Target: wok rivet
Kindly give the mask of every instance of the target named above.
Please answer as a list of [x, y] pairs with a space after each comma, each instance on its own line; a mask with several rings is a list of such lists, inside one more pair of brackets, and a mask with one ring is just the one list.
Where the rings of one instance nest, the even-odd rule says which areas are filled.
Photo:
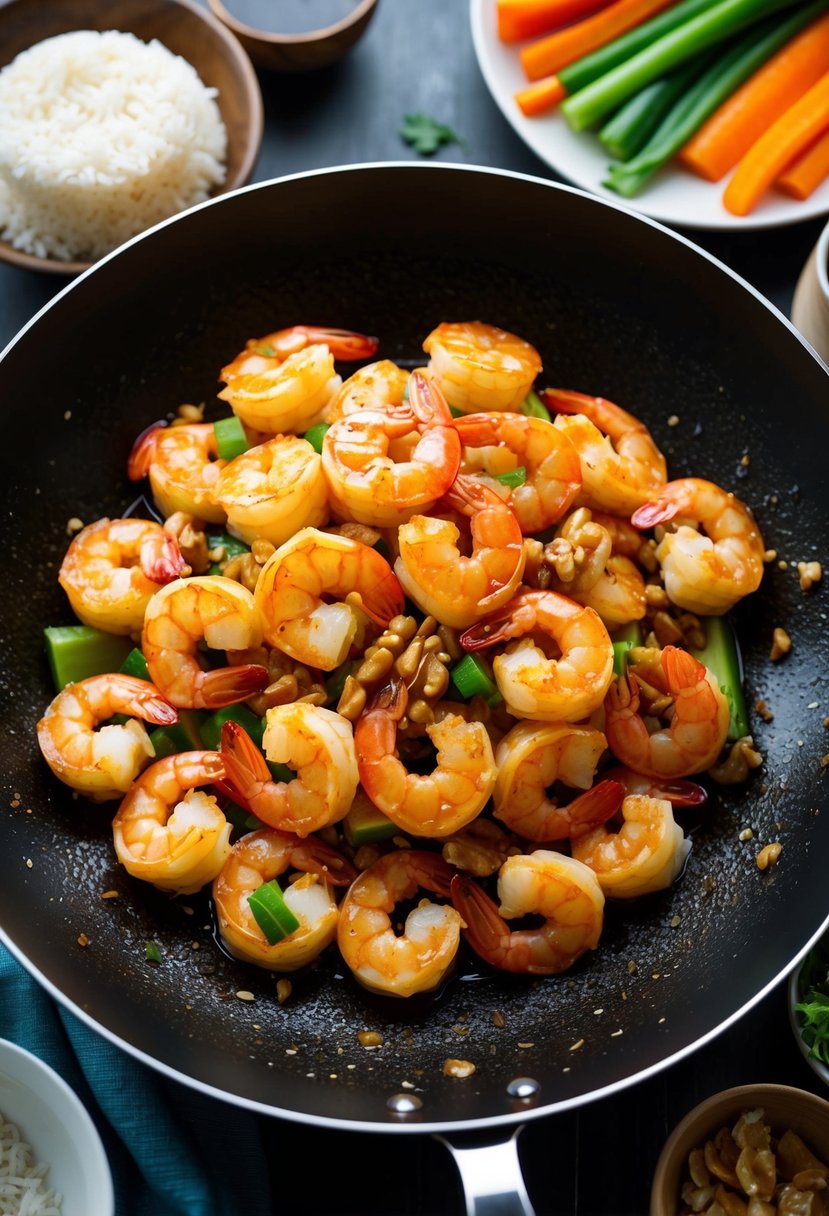
[[541, 1087], [539, 1082], [532, 1078], [528, 1077], [517, 1077], [508, 1083], [507, 1088], [507, 1093], [511, 1098], [526, 1101], [536, 1097], [540, 1093]]
[[414, 1094], [408, 1093], [399, 1093], [393, 1095], [387, 1100], [386, 1105], [389, 1110], [396, 1114], [409, 1114], [421, 1110], [423, 1106], [422, 1100]]

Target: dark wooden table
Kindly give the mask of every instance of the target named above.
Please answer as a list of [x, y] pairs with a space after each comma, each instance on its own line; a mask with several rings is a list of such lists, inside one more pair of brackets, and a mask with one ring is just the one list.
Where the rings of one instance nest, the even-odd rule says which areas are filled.
[[[341, 65], [303, 76], [260, 75], [266, 113], [266, 132], [255, 181], [324, 166], [417, 158], [397, 134], [404, 114], [423, 110], [463, 135], [466, 147], [445, 146], [435, 158], [497, 167], [554, 179], [555, 175], [520, 142], [488, 94], [473, 54], [466, 0], [383, 0], [362, 42]], [[821, 1092], [821, 1083], [801, 1058], [788, 1024], [785, 985], [781, 983], [728, 1029], [679, 1063], [611, 1098], [596, 1101], [573, 1112], [535, 1120], [522, 1133], [520, 1153], [530, 1195], [539, 1216], [633, 1216], [647, 1211], [651, 1174], [662, 1144], [674, 1124], [705, 1095], [741, 1082], [774, 1081]], [[347, 1216], [453, 1216], [464, 1207], [455, 1168], [446, 1150], [435, 1139], [373, 1135], [318, 1129], [275, 1119], [261, 1119], [262, 1144], [271, 1164], [278, 1212]], [[743, 233], [685, 233], [739, 273], [788, 315], [797, 275], [822, 226], [820, 219], [775, 230]], [[65, 285], [64, 280], [1, 266], [0, 271], [0, 347]]]

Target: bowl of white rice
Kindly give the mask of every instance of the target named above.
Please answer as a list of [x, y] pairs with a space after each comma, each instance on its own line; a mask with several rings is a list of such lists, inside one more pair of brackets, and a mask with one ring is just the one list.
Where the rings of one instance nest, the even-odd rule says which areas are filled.
[[36, 1056], [5, 1039], [0, 1039], [0, 1216], [114, 1216], [113, 1184], [105, 1150], [89, 1113], [68, 1083]]
[[152, 225], [207, 199], [239, 187], [250, 179], [260, 149], [263, 129], [263, 104], [255, 72], [241, 44], [210, 13], [190, 0], [146, 0], [139, 6], [128, 0], [73, 0], [9, 0], [0, 11], [0, 257], [26, 268], [74, 275]]

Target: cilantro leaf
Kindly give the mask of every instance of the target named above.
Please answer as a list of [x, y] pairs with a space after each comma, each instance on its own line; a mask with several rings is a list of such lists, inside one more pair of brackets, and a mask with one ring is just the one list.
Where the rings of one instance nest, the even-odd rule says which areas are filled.
[[456, 143], [465, 148], [465, 143], [462, 137], [449, 127], [439, 122], [430, 116], [422, 113], [405, 114], [399, 133], [402, 140], [410, 145], [421, 155], [431, 155], [443, 144]]

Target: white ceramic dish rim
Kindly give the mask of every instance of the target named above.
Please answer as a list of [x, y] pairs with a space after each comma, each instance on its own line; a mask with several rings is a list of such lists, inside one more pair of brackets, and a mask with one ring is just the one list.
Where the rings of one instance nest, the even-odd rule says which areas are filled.
[[801, 1034], [801, 1024], [795, 1008], [800, 999], [798, 989], [800, 975], [802, 971], [808, 956], [804, 956], [798, 965], [791, 971], [787, 986], [787, 1002], [790, 1026], [801, 1054], [809, 1066], [824, 1083], [829, 1087], [829, 1067], [818, 1059], [810, 1055], [810, 1051]]
[[[77, 1148], [79, 1140], [83, 1142], [83, 1169], [90, 1181], [96, 1200], [95, 1212], [86, 1216], [111, 1216], [114, 1211], [114, 1195], [112, 1177], [107, 1155], [96, 1127], [84, 1104], [63, 1077], [36, 1055], [8, 1039], [0, 1038], [0, 1077], [7, 1075], [15, 1083], [41, 1099], [53, 1111], [55, 1095], [59, 1095], [70, 1110], [74, 1126], [71, 1132], [67, 1131], [67, 1141]], [[36, 1157], [49, 1164], [48, 1153], [32, 1142], [32, 1147]], [[4, 1118], [18, 1126], [18, 1121], [13, 1110], [3, 1111]], [[20, 1127], [23, 1138], [27, 1139], [26, 1128]]]
[[[553, 170], [577, 186], [626, 208], [668, 224], [693, 229], [746, 231], [784, 226], [801, 222], [829, 213], [829, 180], [825, 181], [808, 200], [798, 201], [769, 193], [751, 214], [744, 217], [730, 216], [720, 201], [727, 178], [718, 183], [708, 183], [679, 168], [665, 167], [638, 198], [627, 201], [603, 186], [601, 180], [609, 160], [590, 132], [573, 133], [560, 113], [527, 119], [514, 101], [514, 93], [528, 83], [521, 70], [518, 55], [521, 43], [500, 44], [494, 24], [495, 0], [470, 0], [470, 19], [474, 49], [486, 86], [507, 121], [533, 152]], [[823, 285], [829, 299], [829, 280], [824, 273]]]

